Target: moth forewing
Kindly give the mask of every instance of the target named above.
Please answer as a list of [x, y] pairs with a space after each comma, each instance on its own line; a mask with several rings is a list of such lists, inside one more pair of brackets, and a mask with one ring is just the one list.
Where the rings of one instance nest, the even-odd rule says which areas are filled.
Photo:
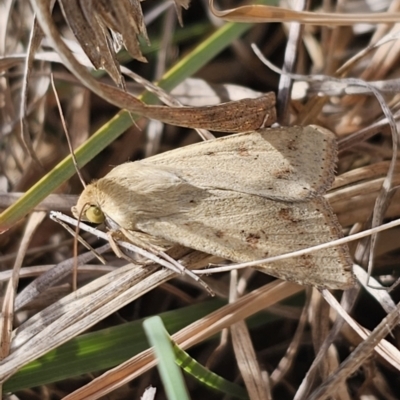
[[334, 177], [334, 170], [337, 154], [337, 144], [333, 133], [323, 128], [311, 125], [306, 127], [272, 128], [226, 136], [221, 138], [183, 147], [145, 159], [142, 163], [169, 167], [173, 168], [175, 173], [192, 185], [206, 189], [225, 189], [288, 201], [301, 201], [325, 192], [332, 184]]

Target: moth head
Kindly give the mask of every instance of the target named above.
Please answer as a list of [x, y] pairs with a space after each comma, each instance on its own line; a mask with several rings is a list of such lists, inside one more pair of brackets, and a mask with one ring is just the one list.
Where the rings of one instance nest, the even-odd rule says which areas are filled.
[[105, 220], [105, 215], [101, 209], [97, 202], [96, 195], [97, 189], [95, 183], [92, 183], [85, 188], [78, 200], [76, 206], [72, 207], [72, 213], [76, 218], [96, 224], [102, 224]]

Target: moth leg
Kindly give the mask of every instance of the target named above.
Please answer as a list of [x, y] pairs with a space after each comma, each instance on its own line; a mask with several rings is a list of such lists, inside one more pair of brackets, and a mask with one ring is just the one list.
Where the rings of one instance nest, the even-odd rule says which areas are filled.
[[135, 264], [135, 260], [134, 260], [121, 251], [121, 250], [116, 241], [116, 239], [122, 239], [120, 234], [116, 231], [108, 231], [107, 234], [111, 248], [114, 252], [118, 258], [122, 258], [131, 263], [134, 262]]
[[[164, 251], [168, 248], [173, 247], [173, 244], [163, 239], [159, 239], [145, 233], [136, 231], [129, 231], [121, 227], [119, 228], [120, 232], [131, 242], [136, 246], [148, 251], [157, 256], [164, 259], [168, 262], [174, 267], [174, 271], [181, 275], [185, 274], [193, 279], [200, 284], [214, 297], [214, 293], [212, 290], [199, 276], [195, 274], [189, 269], [188, 269]], [[144, 239], [148, 240], [148, 242], [144, 242]], [[159, 246], [162, 242], [163, 247]]]
[[159, 254], [173, 246], [172, 243], [163, 239], [157, 238], [143, 232], [127, 230], [121, 227], [120, 226], [119, 231], [124, 235], [120, 238], [123, 240], [124, 239], [141, 248], [154, 254]]
[[215, 295], [213, 291], [208, 284], [197, 275], [189, 269], [185, 267], [168, 254], [164, 252], [159, 252], [159, 256], [164, 258], [164, 259], [180, 269], [180, 272], [182, 275], [185, 274], [190, 277], [205, 288], [209, 293], [212, 297], [213, 296]]
[[[177, 272], [181, 274], [187, 273], [187, 269], [172, 257], [166, 254], [164, 250], [173, 246], [173, 244], [161, 239], [164, 243], [164, 246], [162, 247], [154, 243], [158, 239], [146, 234], [141, 232], [133, 231], [128, 231], [124, 228], [120, 228], [120, 230], [123, 234], [131, 243], [164, 259], [172, 264], [177, 268]], [[146, 242], [142, 239], [149, 240]]]
[[[167, 255], [165, 253], [155, 246], [149, 245], [147, 242], [147, 246], [140, 240], [135, 240], [138, 238], [131, 234], [133, 233], [125, 230], [122, 228], [118, 231], [108, 231], [107, 233], [109, 240], [110, 246], [119, 259], [120, 258], [124, 259], [132, 263], [137, 263], [137, 260], [130, 257], [122, 251], [118, 245], [117, 240], [130, 242], [134, 246], [146, 251], [167, 261], [168, 261], [171, 266], [170, 268], [177, 274], [181, 274], [185, 273], [185, 268], [175, 260]], [[149, 260], [146, 262], [140, 262], [144, 265], [153, 261]]]

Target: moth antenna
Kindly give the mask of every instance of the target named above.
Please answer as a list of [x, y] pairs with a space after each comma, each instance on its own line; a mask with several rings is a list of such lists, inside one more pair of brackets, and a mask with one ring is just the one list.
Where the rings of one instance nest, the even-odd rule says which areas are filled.
[[55, 87], [53, 74], [51, 73], [50, 75], [50, 79], [52, 87], [56, 101], [59, 112], [60, 117], [65, 134], [72, 159], [75, 168], [78, 176], [84, 188], [86, 188], [86, 184], [79, 169], [75, 154], [72, 145], [70, 138], [70, 137], [66, 124], [58, 94]]
[[77, 271], [78, 267], [77, 263], [78, 257], [78, 247], [77, 245], [78, 241], [85, 247], [90, 251], [92, 251], [96, 257], [102, 264], [106, 264], [105, 259], [88, 243], [81, 237], [79, 235], [79, 224], [81, 220], [81, 215], [80, 213], [75, 230], [71, 229], [69, 226], [56, 216], [51, 216], [51, 220], [52, 219], [61, 225], [65, 229], [74, 237], [73, 254], [74, 259], [73, 272], [72, 270], [73, 276], [73, 280], [72, 285], [74, 292], [77, 288]]
[[[150, 252], [167, 261], [170, 265], [170, 269], [175, 272], [181, 274], [185, 274], [201, 285], [206, 289], [211, 296], [214, 296], [215, 294], [207, 283], [189, 269], [185, 267], [180, 263], [172, 257], [163, 251], [158, 251], [154, 249]], [[130, 240], [133, 245], [132, 237], [126, 229], [119, 227], [120, 230], [128, 240]], [[120, 257], [117, 253], [110, 241], [110, 244], [117, 256]], [[114, 246], [117, 246], [117, 244], [114, 240], [110, 234], [109, 236], [114, 242]], [[123, 253], [118, 249], [118, 251], [123, 257]], [[129, 259], [130, 263], [135, 260]]]
[[72, 283], [73, 291], [77, 291], [77, 281], [78, 259], [78, 248], [79, 226], [82, 219], [82, 214], [85, 209], [86, 203], [81, 209], [78, 217], [77, 224], [75, 228], [75, 233], [74, 237], [73, 250], [74, 262], [72, 274]]

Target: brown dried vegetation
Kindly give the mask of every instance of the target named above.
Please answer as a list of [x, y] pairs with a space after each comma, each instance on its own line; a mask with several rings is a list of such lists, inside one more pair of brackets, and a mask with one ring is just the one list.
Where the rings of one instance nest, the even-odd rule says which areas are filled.
[[[0, 297], [2, 301], [0, 372], [5, 391], [21, 367], [90, 328], [95, 331], [174, 309], [178, 313], [193, 304], [208, 306], [209, 294], [201, 285], [137, 256], [136, 267], [120, 259], [93, 235], [83, 235], [107, 260], [103, 267], [87, 249], [79, 248], [78, 292], [72, 292], [73, 238], [46, 215], [50, 209], [69, 213], [83, 187], [73, 175], [73, 163], [59, 164], [69, 152], [50, 79], [52, 73], [74, 150], [91, 138], [94, 149], [85, 148], [77, 154], [85, 182], [104, 176], [113, 166], [198, 141], [197, 132], [131, 116], [121, 108], [179, 125], [179, 101], [194, 108], [182, 126], [213, 127], [214, 109], [198, 116], [196, 107], [248, 97], [257, 97], [271, 90], [277, 92], [279, 121], [283, 124], [318, 124], [336, 133], [340, 149], [336, 181], [327, 195], [346, 236], [397, 219], [400, 215], [400, 168], [397, 162], [398, 133], [390, 120], [398, 121], [400, 61], [398, 24], [359, 24], [356, 20], [333, 26], [257, 23], [195, 73], [200, 80], [188, 80], [172, 92], [173, 100], [167, 94], [156, 92], [169, 107], [150, 108], [136, 98], [143, 90], [141, 79], [166, 83], [167, 91], [176, 84], [162, 75], [216, 30], [221, 21], [210, 17], [203, 4], [194, 1], [182, 18], [180, 7], [188, 8], [188, 2], [176, 2], [177, 13], [162, 2], [58, 0], [50, 14], [48, 1], [40, 0], [5, 2], [0, 3], [0, 156], [1, 246]], [[329, 293], [274, 280], [252, 269], [242, 270], [239, 276], [218, 273], [204, 279], [214, 292], [231, 303], [187, 321], [173, 339], [184, 349], [197, 345], [190, 355], [230, 381], [244, 382], [251, 399], [311, 399], [400, 398], [400, 373], [398, 289], [386, 290], [397, 282], [400, 256], [399, 227], [392, 228], [377, 235], [349, 243], [359, 286], [340, 294], [341, 305]], [[93, 398], [109, 393], [109, 398], [139, 398], [149, 384], [158, 388], [158, 398], [165, 398], [151, 352], [146, 350], [103, 376], [104, 364], [64, 380], [15, 392], [20, 399]], [[173, 248], [171, 257], [194, 270], [222, 260], [180, 248]], [[268, 59], [305, 78], [274, 74], [251, 52], [250, 43], [256, 43]], [[186, 380], [192, 399], [222, 398], [222, 394], [205, 389], [192, 378]], [[261, 121], [269, 109], [272, 122], [275, 116], [272, 98], [266, 107], [262, 101], [247, 111]], [[240, 105], [222, 112], [231, 123], [236, 117], [246, 125], [250, 117], [239, 113], [246, 107]], [[382, 11], [395, 16], [399, 2], [381, 2]], [[353, 2], [347, 2], [322, 11], [349, 13]], [[258, 234], [248, 234], [248, 243], [257, 244]], [[239, 5], [227, 0], [218, 6], [231, 8]], [[373, 269], [369, 288], [366, 284], [368, 266]], [[263, 311], [248, 327], [245, 319]], [[165, 243], [154, 242], [150, 246], [164, 248]], [[73, 358], [71, 353], [58, 363], [62, 364]], [[54, 29], [64, 42], [50, 35]], [[224, 83], [236, 84], [232, 93]], [[155, 104], [148, 94], [141, 100]], [[231, 335], [220, 334], [225, 329], [231, 329]], [[139, 237], [145, 247], [149, 238]], [[93, 132], [104, 140], [93, 140]], [[62, 52], [67, 45], [73, 52]], [[245, 157], [247, 149], [238, 149]]]

